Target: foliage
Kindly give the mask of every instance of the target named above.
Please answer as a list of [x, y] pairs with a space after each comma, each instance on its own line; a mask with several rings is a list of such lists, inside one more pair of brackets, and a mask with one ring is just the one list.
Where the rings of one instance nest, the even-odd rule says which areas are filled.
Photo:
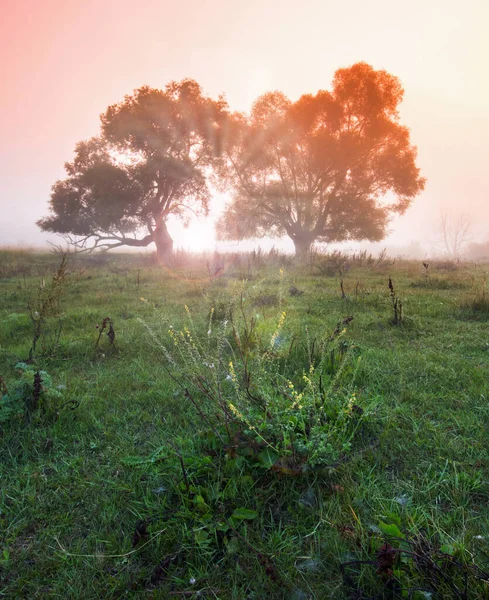
[[[109, 107], [101, 117], [101, 131], [99, 136], [77, 144], [73, 161], [65, 164], [67, 178], [54, 184], [50, 201], [50, 215], [37, 222], [41, 229], [64, 235], [81, 250], [95, 247], [108, 249], [122, 246], [145, 247], [154, 242], [161, 258], [167, 260], [172, 251], [173, 243], [166, 226], [167, 218], [173, 214], [186, 219], [190, 213], [200, 212], [207, 214], [209, 198], [206, 171], [214, 160], [217, 141], [216, 132], [226, 106], [222, 100], [214, 101], [203, 95], [201, 88], [195, 81], [187, 79], [180, 82], [169, 83], [163, 91], [143, 86], [119, 103]], [[143, 237], [136, 237], [142, 230], [147, 232]]]
[[[370, 540], [370, 552], [375, 558], [364, 560], [353, 560], [342, 563], [342, 570], [345, 582], [355, 593], [374, 594], [373, 598], [381, 598], [386, 591], [392, 599], [412, 598], [418, 600], [437, 598], [457, 600], [468, 600], [474, 597], [484, 597], [489, 579], [489, 573], [475, 563], [472, 555], [462, 543], [441, 543], [439, 535], [430, 535], [428, 531], [421, 530], [412, 535], [404, 534], [401, 530], [402, 524], [399, 515], [389, 514], [388, 523], [380, 521], [378, 525], [371, 528], [376, 535]], [[358, 580], [359, 568], [371, 567], [367, 577], [362, 578], [362, 583]]]
[[[379, 240], [384, 237], [389, 218], [394, 213], [403, 213], [425, 184], [416, 165], [416, 148], [411, 145], [408, 129], [399, 122], [398, 106], [404, 94], [397, 78], [384, 71], [377, 71], [364, 62], [336, 71], [331, 91], [320, 90], [316, 95], [306, 94], [294, 103], [278, 92], [269, 92], [256, 100], [250, 115], [230, 114], [223, 98], [215, 100], [204, 95], [199, 85], [192, 79], [169, 83], [163, 91], [143, 86], [104, 112], [99, 136], [76, 144], [74, 160], [65, 164], [66, 178], [53, 184], [50, 202], [50, 214], [37, 222], [41, 229], [63, 235], [80, 250], [107, 249], [123, 246], [144, 247], [155, 242], [160, 259], [168, 261], [173, 249], [173, 241], [167, 229], [167, 220], [171, 214], [187, 220], [191, 213], [207, 214], [210, 195], [210, 181], [219, 188], [233, 190], [234, 198], [220, 222], [219, 231], [225, 237], [236, 239], [253, 236], [288, 235], [294, 242], [297, 254], [306, 254], [314, 241]], [[385, 199], [390, 195], [394, 197], [393, 203]]]
[[[40, 410], [46, 412], [51, 404], [62, 396], [58, 391], [53, 389], [51, 377], [46, 371], [37, 369], [36, 367], [21, 362], [14, 365], [19, 375], [17, 379], [7, 385], [3, 382], [3, 395], [0, 399], [0, 424], [20, 419], [26, 416], [30, 416]], [[0, 382], [3, 381], [0, 377]]]
[[[384, 237], [389, 217], [392, 213], [402, 214], [416, 195], [423, 190], [425, 182], [415, 164], [416, 150], [410, 143], [409, 130], [399, 122], [398, 106], [402, 99], [403, 91], [398, 79], [384, 71], [377, 71], [365, 63], [358, 63], [348, 68], [339, 69], [334, 76], [332, 91], [320, 90], [315, 96], [308, 94], [293, 103], [280, 92], [266, 93], [255, 102], [250, 116], [237, 115], [231, 127], [230, 143], [225, 147], [229, 180], [234, 191], [234, 198], [220, 222], [219, 228], [222, 236], [232, 239], [260, 236], [288, 235], [293, 241], [298, 255], [309, 253], [313, 241], [379, 240]], [[384, 201], [387, 194], [395, 196], [395, 202]]]
[[[229, 320], [214, 323], [214, 310], [211, 310], [207, 334], [203, 340], [194, 329], [190, 310], [186, 307], [189, 323], [179, 332], [170, 326], [169, 334], [180, 361], [161, 344], [170, 371], [194, 406], [201, 418], [225, 448], [282, 473], [295, 475], [317, 466], [332, 468], [349, 453], [355, 435], [365, 416], [364, 410], [357, 405], [354, 390], [337, 392], [338, 380], [346, 376], [353, 380], [355, 367], [351, 363], [354, 349], [343, 340], [350, 318], [343, 321], [332, 334], [316, 341], [316, 347], [293, 352], [293, 342], [285, 329], [286, 311], [277, 314], [274, 332], [261, 332], [255, 319], [247, 313], [241, 296], [240, 311], [234, 311]], [[229, 339], [231, 331], [233, 344]]]

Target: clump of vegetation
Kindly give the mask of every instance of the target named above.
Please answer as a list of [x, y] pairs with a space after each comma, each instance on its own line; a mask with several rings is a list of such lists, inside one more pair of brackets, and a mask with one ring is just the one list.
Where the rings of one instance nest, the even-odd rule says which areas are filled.
[[361, 268], [376, 269], [382, 269], [386, 267], [394, 265], [395, 261], [394, 259], [388, 257], [387, 250], [386, 247], [376, 256], [366, 250], [354, 252], [351, 256], [352, 263]]
[[0, 398], [0, 424], [25, 418], [29, 418], [38, 412], [45, 413], [52, 410], [62, 396], [59, 390], [53, 389], [52, 380], [48, 373], [24, 362], [14, 365], [19, 377], [8, 385], [0, 376], [0, 393], [4, 394]]
[[98, 332], [98, 336], [95, 344], [95, 348], [98, 348], [102, 336], [105, 331], [107, 336], [110, 346], [113, 346], [115, 341], [115, 332], [112, 321], [110, 317], [105, 317], [100, 324], [95, 325]]
[[[171, 489], [166, 505], [165, 526], [178, 529], [184, 537], [180, 549], [172, 549], [172, 556], [184, 560], [185, 553], [197, 549], [216, 561], [238, 552], [240, 546], [255, 558], [270, 586], [289, 585], [277, 566], [275, 556], [265, 552], [250, 539], [249, 532], [263, 510], [273, 511], [274, 495], [267, 501], [263, 496], [270, 494], [268, 487], [284, 479], [303, 480], [304, 504], [315, 502], [307, 494], [311, 481], [320, 476], [328, 478], [358, 451], [363, 451], [362, 442], [370, 420], [369, 406], [358, 398], [354, 386], [356, 370], [359, 360], [355, 347], [344, 339], [352, 317], [341, 320], [333, 332], [296, 345], [286, 326], [287, 314], [283, 311], [276, 316], [275, 327], [262, 329], [254, 314], [250, 314], [242, 298], [227, 321], [215, 321], [211, 311], [206, 333], [201, 335], [190, 311], [186, 306], [186, 323], [181, 329], [169, 328], [169, 346], [165, 345], [147, 324], [147, 330], [156, 346], [162, 351], [165, 368], [176, 387], [192, 408], [200, 423], [199, 443], [181, 439], [168, 439], [148, 458], [128, 457], [124, 463], [135, 468], [161, 461], [173, 465], [174, 476], [165, 478]], [[150, 539], [149, 521], [137, 524], [133, 540]]]
[[395, 261], [387, 256], [387, 250], [384, 249], [376, 256], [366, 250], [349, 253], [338, 250], [325, 254], [315, 252], [310, 254], [310, 264], [314, 274], [322, 276], [336, 276], [343, 277], [352, 268], [363, 268], [380, 270], [393, 265]]
[[320, 276], [326, 276], [331, 277], [337, 275], [341, 276], [347, 273], [351, 265], [350, 257], [345, 253], [338, 250], [333, 251], [333, 252], [323, 255], [316, 252], [309, 254], [310, 263], [314, 273]]
[[60, 300], [67, 277], [68, 254], [63, 253], [59, 264], [50, 282], [47, 285], [44, 280], [41, 280], [35, 296], [28, 303], [29, 314], [33, 327], [33, 334], [31, 346], [29, 351], [28, 362], [33, 362], [36, 349], [39, 340], [44, 331], [47, 319], [60, 311]]
[[[230, 449], [266, 467], [284, 473], [297, 474], [318, 466], [332, 468], [351, 451], [353, 440], [366, 414], [357, 404], [352, 380], [350, 393], [338, 390], [338, 382], [352, 356], [340, 342], [351, 319], [343, 320], [343, 328], [326, 337], [321, 344], [321, 352], [304, 352], [301, 366], [297, 361], [297, 352], [292, 369], [288, 367], [292, 344], [288, 343], [285, 332], [286, 312], [278, 315], [275, 330], [266, 336], [260, 335], [255, 318], [242, 311], [241, 316], [228, 321], [214, 323], [212, 311], [205, 339], [200, 338], [193, 325], [191, 314], [187, 308], [188, 324], [181, 330], [169, 329], [174, 351], [165, 350], [167, 365], [174, 380], [181, 388], [224, 449]], [[330, 367], [336, 350], [339, 361], [334, 373]]]
[[401, 520], [397, 515], [391, 515], [391, 523], [380, 522], [373, 530], [377, 533], [369, 541], [371, 558], [363, 560], [352, 560], [342, 563], [341, 569], [346, 586], [360, 598], [383, 598], [387, 592], [389, 598], [409, 598], [421, 600], [428, 598], [441, 598], [449, 600], [466, 600], [485, 597], [489, 580], [489, 573], [474, 562], [474, 558], [463, 544], [453, 543], [442, 544], [438, 535], [431, 535], [425, 530], [418, 531], [413, 535], [403, 534], [400, 528]]
[[304, 294], [304, 291], [299, 289], [295, 286], [293, 286], [289, 288], [289, 295], [295, 297], [300, 296]]
[[474, 312], [484, 314], [489, 313], [489, 304], [488, 281], [487, 271], [480, 276], [472, 276], [472, 296], [470, 300], [464, 304], [468, 308]]
[[403, 308], [402, 301], [397, 294], [391, 277], [389, 277], [388, 284], [390, 297], [392, 306], [393, 316], [392, 322], [394, 325], [398, 325], [402, 323], [403, 317]]
[[270, 306], [274, 307], [279, 305], [280, 299], [278, 295], [273, 293], [265, 293], [259, 295], [255, 297], [253, 301], [253, 305], [257, 307], [270, 307]]

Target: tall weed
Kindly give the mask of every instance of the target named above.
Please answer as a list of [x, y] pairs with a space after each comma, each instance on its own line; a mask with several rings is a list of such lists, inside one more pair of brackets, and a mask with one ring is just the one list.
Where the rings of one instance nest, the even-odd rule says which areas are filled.
[[[206, 334], [201, 335], [194, 324], [190, 310], [185, 306], [187, 324], [181, 329], [168, 328], [169, 344], [162, 343], [150, 328], [147, 329], [163, 352], [165, 365], [175, 383], [180, 386], [203, 422], [213, 433], [222, 449], [230, 449], [265, 467], [287, 474], [298, 474], [315, 467], [334, 467], [351, 449], [353, 439], [367, 413], [358, 405], [352, 383], [358, 359], [344, 340], [350, 319], [345, 319], [332, 334], [325, 335], [304, 351], [294, 349], [293, 338], [286, 330], [286, 312], [282, 311], [277, 315], [273, 332], [260, 326], [241, 300], [240, 308], [228, 319], [216, 321], [211, 310]], [[342, 380], [349, 367], [348, 382]]]

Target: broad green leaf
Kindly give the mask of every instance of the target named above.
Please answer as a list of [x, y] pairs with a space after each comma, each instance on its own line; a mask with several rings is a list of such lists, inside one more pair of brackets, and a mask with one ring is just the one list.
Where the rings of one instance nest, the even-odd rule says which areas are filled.
[[258, 514], [255, 510], [250, 509], [246, 508], [239, 508], [234, 510], [232, 514], [232, 518], [236, 519], [247, 520], [251, 520], [257, 518]]
[[391, 537], [397, 537], [401, 538], [403, 537], [402, 533], [397, 525], [393, 524], [388, 524], [381, 522], [379, 524], [379, 528], [383, 534], [384, 534]]
[[209, 536], [209, 532], [204, 529], [201, 529], [194, 532], [195, 540], [197, 544], [202, 544], [206, 542]]
[[227, 543], [225, 543], [228, 553], [232, 554], [237, 552], [239, 550], [240, 546], [239, 540], [235, 537], [231, 537]]
[[266, 468], [269, 469], [277, 462], [280, 457], [278, 453], [268, 448], [267, 448], [258, 455], [258, 459], [261, 465]]

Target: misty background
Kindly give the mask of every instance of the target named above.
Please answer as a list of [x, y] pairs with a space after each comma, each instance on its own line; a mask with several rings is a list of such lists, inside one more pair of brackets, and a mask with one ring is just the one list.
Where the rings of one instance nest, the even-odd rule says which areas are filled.
[[[361, 246], [419, 257], [436, 251], [442, 213], [455, 220], [464, 215], [471, 221], [470, 238], [473, 242], [489, 241], [488, 201], [489, 197], [489, 39], [487, 35], [489, 4], [486, 0], [406, 2], [352, 0], [348, 5], [326, 0], [278, 0], [239, 2], [235, 0], [187, 1], [179, 2], [112, 0], [84, 2], [49, 0], [42, 3], [24, 0], [4, 5], [0, 27], [1, 50], [0, 141], [0, 245], [47, 247], [46, 239], [58, 244], [62, 238], [40, 232], [34, 221], [47, 214], [51, 185], [64, 175], [63, 163], [72, 159], [75, 143], [98, 133], [100, 113], [143, 84], [161, 88], [171, 80], [194, 77], [211, 97], [224, 93], [232, 110], [248, 110], [257, 97], [268, 90], [281, 90], [294, 101], [305, 93], [329, 88], [335, 70], [362, 60], [399, 77], [406, 93], [401, 108], [401, 123], [411, 128], [411, 140], [418, 148], [418, 165], [428, 185], [404, 216], [394, 219], [389, 237], [379, 244]], [[213, 224], [227, 198], [216, 195], [209, 220], [193, 221], [188, 229], [170, 218], [169, 227], [177, 247], [196, 250], [215, 248]], [[255, 245], [293, 250], [291, 241], [260, 240]], [[249, 250], [254, 243], [220, 243], [219, 249]]]

